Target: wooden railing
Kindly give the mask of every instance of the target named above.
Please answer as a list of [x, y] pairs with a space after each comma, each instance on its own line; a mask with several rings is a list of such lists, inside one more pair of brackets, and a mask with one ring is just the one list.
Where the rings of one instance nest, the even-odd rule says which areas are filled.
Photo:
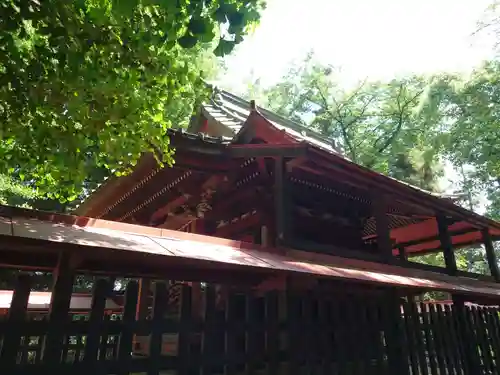
[[[128, 283], [122, 317], [114, 320], [105, 315], [105, 302], [110, 290], [105, 279], [97, 281], [93, 295], [92, 308], [88, 317], [72, 320], [69, 314], [70, 289], [56, 289], [47, 319], [35, 321], [28, 319], [27, 306], [30, 289], [30, 278], [22, 276], [15, 291], [9, 314], [0, 324], [0, 368], [3, 374], [128, 374], [145, 373], [153, 375], [173, 371], [177, 374], [339, 374], [476, 375], [497, 374], [500, 355], [500, 322], [498, 309], [463, 305], [417, 304], [397, 297], [394, 289], [375, 293], [368, 289], [364, 295], [346, 293], [323, 294], [313, 291], [270, 292], [264, 296], [257, 296], [250, 290], [229, 292], [225, 306], [218, 308], [216, 304], [216, 286], [208, 284], [202, 294], [202, 314], [192, 314], [193, 293], [189, 284], [183, 284], [179, 312], [173, 315], [168, 305], [168, 282], [157, 281], [154, 286], [154, 300], [150, 317], [136, 322], [136, 307], [138, 300], [138, 284], [134, 281]], [[133, 346], [146, 340], [148, 349], [145, 353]], [[175, 347], [164, 347], [166, 334]]]

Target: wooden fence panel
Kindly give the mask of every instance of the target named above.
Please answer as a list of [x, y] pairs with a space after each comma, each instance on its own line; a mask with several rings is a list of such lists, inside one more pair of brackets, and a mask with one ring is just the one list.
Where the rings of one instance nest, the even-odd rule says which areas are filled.
[[500, 340], [498, 328], [497, 329], [495, 314], [497, 318], [498, 316], [496, 309], [488, 308], [480, 308], [480, 312], [485, 321], [487, 325], [487, 336], [490, 343], [492, 359], [493, 359], [493, 365], [495, 369], [495, 373], [500, 373], [499, 364], [500, 366], [500, 359], [499, 355], [500, 351]]
[[169, 292], [166, 284], [162, 282], [156, 282], [154, 288], [154, 295], [152, 311], [151, 327], [151, 331], [149, 343], [149, 364], [147, 372], [148, 375], [159, 375], [162, 367], [162, 360], [161, 356], [162, 348], [162, 341], [164, 325], [163, 324], [164, 316], [168, 309], [168, 298]]
[[[51, 373], [109, 374], [188, 375], [262, 375], [298, 374], [311, 375], [390, 375], [398, 368], [414, 375], [473, 375], [500, 374], [498, 367], [500, 355], [500, 321], [498, 308], [456, 307], [415, 303], [409, 300], [401, 301], [400, 312], [393, 292], [380, 296], [361, 296], [347, 293], [331, 295], [289, 290], [284, 294], [274, 290], [261, 297], [249, 290], [228, 293], [225, 306], [216, 304], [216, 286], [208, 284], [202, 289], [201, 300], [195, 300], [204, 313], [192, 313], [195, 295], [191, 286], [181, 283], [179, 298], [174, 307], [169, 299], [169, 281], [155, 281], [151, 315], [137, 321], [138, 285], [134, 280], [127, 285], [122, 319], [105, 315], [106, 300], [110, 292], [109, 283], [104, 279], [96, 281], [89, 318], [70, 319], [69, 311], [73, 274], [60, 275], [56, 283], [49, 318], [30, 321], [27, 307], [30, 287], [30, 278], [22, 275], [15, 290], [9, 315], [0, 324], [0, 365], [3, 373], [14, 375], [39, 375]], [[149, 348], [139, 356], [135, 346], [140, 342]], [[465, 338], [464, 332], [472, 333]]]
[[13, 294], [11, 305], [6, 323], [0, 352], [0, 367], [4, 369], [9, 369], [16, 364], [18, 357], [18, 353], [23, 339], [22, 334], [22, 326], [26, 320], [28, 303], [30, 291], [31, 279], [28, 275], [22, 275], [19, 278]]
[[280, 329], [279, 306], [279, 296], [277, 292], [269, 292], [265, 298], [265, 310], [266, 334], [265, 338], [266, 340], [265, 347], [267, 355], [267, 375], [275, 375], [279, 373], [282, 363], [281, 364], [280, 347]]
[[440, 375], [447, 375], [447, 366], [445, 357], [446, 347], [443, 338], [443, 334], [440, 323], [438, 319], [436, 307], [437, 306], [430, 304], [427, 305], [428, 309], [429, 319], [430, 328], [432, 332], [432, 336], [434, 344], [436, 360], [439, 372]]

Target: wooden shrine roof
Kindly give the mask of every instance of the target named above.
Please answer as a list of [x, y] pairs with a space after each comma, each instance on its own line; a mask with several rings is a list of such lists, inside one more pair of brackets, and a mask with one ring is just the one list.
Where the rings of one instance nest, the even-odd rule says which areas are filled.
[[489, 282], [384, 264], [310, 253], [287, 249], [265, 248], [243, 242], [149, 227], [67, 215], [60, 215], [43, 212], [0, 206], [0, 248], [2, 262], [21, 268], [27, 266], [41, 268], [44, 263], [48, 269], [55, 266], [56, 257], [51, 264], [43, 255], [56, 255], [63, 251], [71, 252], [80, 271], [126, 274], [137, 276], [159, 276], [168, 277], [180, 269], [193, 269], [193, 276], [204, 282], [209, 275], [218, 277], [232, 271], [231, 278], [254, 275], [263, 280], [279, 275], [307, 275], [320, 278], [337, 279], [373, 284], [425, 290], [439, 290], [486, 297], [500, 297], [500, 289], [497, 284]]
[[[248, 101], [224, 90], [214, 87], [214, 94], [211, 100], [203, 104], [202, 109], [203, 114], [224, 126], [228, 130], [222, 138], [226, 141], [233, 140], [237, 138], [245, 123], [252, 112], [251, 108], [252, 104]], [[346, 159], [348, 159], [336, 145], [333, 140], [328, 138], [301, 124], [281, 116], [274, 112], [261, 107], [256, 106], [256, 110], [271, 124], [277, 129], [284, 132], [292, 137], [298, 142], [304, 142], [318, 148]], [[431, 192], [412, 185], [411, 184], [388, 177], [400, 183], [434, 196], [449, 199], [456, 199], [451, 195]], [[195, 123], [187, 130], [192, 133], [200, 133], [200, 123]], [[217, 137], [207, 137], [208, 140]]]
[[[216, 121], [228, 129], [227, 136], [235, 138], [241, 130], [251, 112], [251, 103], [248, 101], [224, 90], [214, 88], [214, 97], [208, 102], [203, 104], [202, 109], [203, 115]], [[285, 118], [273, 112], [261, 107], [257, 107], [258, 111], [280, 131], [284, 131], [300, 142], [304, 141], [320, 148], [342, 156], [341, 150], [337, 149], [331, 140], [308, 128], [294, 121]], [[189, 128], [188, 130], [197, 134], [200, 130], [196, 125]]]
[[[349, 200], [354, 204], [370, 205], [372, 200], [384, 195], [389, 198], [389, 225], [397, 254], [397, 246], [404, 245], [408, 254], [431, 252], [439, 250], [435, 217], [438, 212], [453, 219], [454, 223], [450, 229], [453, 243], [457, 248], [481, 243], [481, 230], [488, 229], [494, 239], [500, 239], [500, 224], [460, 207], [446, 197], [434, 194], [363, 167], [347, 159], [326, 139], [302, 126], [263, 109], [251, 110], [250, 103], [227, 92], [219, 91], [218, 97], [203, 106], [203, 113], [222, 125], [226, 130], [219, 136], [175, 130], [169, 130], [171, 145], [176, 148], [174, 168], [160, 169], [151, 155], [145, 155], [130, 175], [120, 178], [112, 178], [104, 183], [76, 210], [75, 214], [133, 222], [134, 215], [140, 215], [138, 222], [154, 210], [161, 210], [172, 202], [179, 205], [183, 198], [200, 192], [187, 192], [215, 175], [226, 176], [231, 173], [231, 168], [236, 169], [259, 157], [272, 157], [281, 156], [293, 159], [288, 165], [292, 170], [289, 176], [293, 183], [314, 191], [327, 191], [334, 199], [336, 195]], [[368, 242], [376, 238], [375, 221], [373, 217], [369, 217], [364, 224], [363, 239]], [[266, 143], [245, 144], [245, 132], [267, 136]], [[190, 131], [196, 132], [200, 130], [194, 122]], [[177, 223], [169, 228], [179, 229], [184, 223]], [[319, 177], [323, 182], [312, 181], [312, 176]]]

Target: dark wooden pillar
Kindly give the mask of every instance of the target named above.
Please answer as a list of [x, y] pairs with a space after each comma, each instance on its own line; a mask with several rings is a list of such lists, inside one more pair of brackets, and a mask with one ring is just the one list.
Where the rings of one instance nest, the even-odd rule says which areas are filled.
[[464, 368], [463, 368], [465, 375], [475, 375], [481, 372], [480, 360], [477, 348], [475, 333], [470, 324], [470, 312], [465, 305], [465, 299], [459, 295], [453, 295], [453, 305], [452, 310], [456, 317], [457, 328], [459, 335], [458, 343], [461, 347], [464, 354], [463, 363], [464, 361]]
[[8, 314], [6, 327], [0, 349], [0, 367], [5, 369], [5, 373], [11, 372], [7, 370], [10, 366], [15, 367], [18, 356], [18, 352], [21, 346], [21, 340], [24, 335], [23, 334], [22, 329], [26, 320], [28, 304], [31, 287], [31, 277], [25, 274], [21, 274], [19, 277], [15, 287], [11, 304]]
[[136, 320], [146, 320], [148, 313], [148, 307], [151, 288], [151, 280], [148, 278], [140, 278], [139, 281], [139, 292], [138, 303], [136, 309]]
[[392, 249], [392, 241], [390, 237], [389, 217], [387, 213], [388, 209], [387, 200], [384, 195], [380, 194], [381, 195], [374, 195], [372, 198], [372, 203], [373, 213], [376, 223], [377, 244], [379, 253], [382, 259], [386, 262], [391, 262], [393, 258]]
[[54, 282], [52, 290], [51, 302], [49, 310], [49, 324], [50, 328], [45, 338], [43, 349], [43, 361], [52, 364], [60, 363], [63, 347], [63, 341], [65, 334], [64, 330], [69, 317], [70, 302], [73, 290], [73, 285], [75, 277], [74, 264], [72, 254], [68, 251], [62, 251], [60, 254], [58, 264], [53, 274]]
[[444, 256], [445, 263], [448, 274], [455, 276], [457, 275], [457, 268], [455, 256], [453, 249], [452, 239], [451, 238], [448, 227], [448, 219], [443, 214], [438, 214], [436, 217], [438, 228], [438, 232], [441, 245]]
[[265, 247], [267, 247], [269, 244], [269, 237], [268, 228], [266, 225], [262, 225], [260, 229], [260, 244]]
[[289, 212], [289, 185], [286, 176], [285, 160], [283, 157], [279, 157], [275, 160], [274, 181], [275, 218], [276, 246], [283, 246], [289, 242], [289, 230], [291, 218]]
[[113, 275], [114, 276], [109, 276], [107, 277], [108, 287], [108, 295], [112, 296], [114, 294], [115, 290], [115, 285], [117, 278], [117, 277]]
[[389, 370], [390, 374], [406, 375], [410, 374], [407, 349], [405, 345], [405, 335], [402, 316], [401, 315], [401, 299], [396, 288], [387, 291], [382, 309], [384, 317], [384, 327], [387, 350], [387, 354]]
[[408, 260], [408, 256], [406, 250], [404, 246], [400, 245], [399, 247], [398, 245], [399, 256], [399, 260], [402, 262], [407, 262]]
[[500, 281], [500, 273], [498, 265], [497, 258], [495, 253], [492, 239], [488, 229], [484, 229], [482, 232], [482, 236], [486, 252], [487, 261], [490, 269], [491, 274], [497, 283]]

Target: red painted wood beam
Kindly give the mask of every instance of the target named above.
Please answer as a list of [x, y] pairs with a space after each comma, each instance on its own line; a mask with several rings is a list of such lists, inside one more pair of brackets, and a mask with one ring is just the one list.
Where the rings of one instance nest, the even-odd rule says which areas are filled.
[[364, 185], [366, 189], [375, 188], [382, 190], [386, 193], [394, 195], [399, 197], [410, 203], [433, 210], [439, 210], [446, 214], [461, 218], [481, 228], [487, 227], [500, 229], [500, 224], [492, 220], [474, 213], [462, 208], [447, 200], [430, 195], [397, 181], [337, 156], [329, 154], [319, 149], [311, 148], [309, 154], [311, 159], [316, 164], [318, 168], [330, 173], [334, 173], [339, 176], [343, 176], [346, 180], [355, 181], [361, 185]]
[[[218, 219], [222, 217], [227, 213], [232, 211], [234, 207], [238, 205], [241, 202], [245, 202], [245, 206], [247, 206], [249, 210], [255, 201], [263, 198], [259, 196], [254, 187], [248, 187], [248, 188], [236, 191], [221, 202], [217, 202], [212, 209], [212, 210], [207, 213], [206, 217], [212, 219]], [[250, 205], [247, 203], [251, 203]]]
[[195, 169], [207, 173], [214, 172], [212, 171], [225, 173], [231, 169], [232, 165], [231, 161], [229, 159], [221, 157], [213, 156], [186, 151], [180, 149], [174, 154], [175, 162], [174, 167], [178, 168]]
[[227, 151], [231, 157], [244, 157], [248, 158], [253, 157], [289, 157], [293, 158], [298, 157], [305, 156], [308, 148], [307, 144], [267, 144], [255, 144], [233, 145], [228, 146]]
[[226, 238], [230, 237], [235, 234], [239, 233], [245, 230], [245, 229], [253, 227], [259, 224], [261, 220], [261, 214], [257, 212], [244, 217], [218, 228], [212, 236]]
[[192, 184], [185, 190], [183, 195], [179, 196], [154, 212], [150, 219], [150, 223], [158, 220], [166, 216], [170, 212], [176, 208], [186, 203], [191, 200], [196, 199], [200, 200], [201, 194], [207, 189], [216, 187], [219, 183], [223, 181], [224, 177], [223, 175], [215, 175], [208, 178], [204, 183], [200, 185]]
[[247, 123], [253, 125], [254, 135], [253, 133], [254, 139], [257, 138], [264, 140], [265, 143], [277, 145], [290, 144], [298, 144], [299, 142], [293, 137], [289, 134], [273, 125], [269, 121], [256, 111], [252, 111], [247, 119]]
[[205, 118], [203, 118], [203, 121], [199, 131], [201, 133], [207, 133], [208, 131], [208, 120]]

